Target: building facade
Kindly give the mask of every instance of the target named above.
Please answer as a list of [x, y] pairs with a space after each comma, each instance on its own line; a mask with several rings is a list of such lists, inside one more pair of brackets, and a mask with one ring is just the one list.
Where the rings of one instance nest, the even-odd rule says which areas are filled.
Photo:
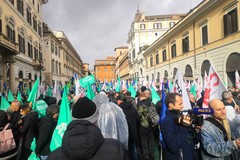
[[138, 10], [135, 16], [134, 20], [131, 25], [131, 28], [128, 34], [128, 39], [127, 41], [128, 45], [128, 49], [129, 59], [130, 57], [129, 69], [130, 79], [138, 79], [141, 81], [145, 79], [145, 74], [144, 76], [145, 71], [144, 58], [142, 54], [152, 43], [160, 37], [168, 30], [172, 27], [181, 19], [185, 16], [185, 14], [167, 15], [147, 16], [142, 12]]
[[41, 6], [49, 2], [47, 0], [1, 0], [0, 3], [0, 88], [1, 92], [5, 83], [12, 91], [15, 95], [18, 86], [20, 87], [27, 86], [31, 87], [34, 82], [39, 75], [42, 81], [44, 81], [44, 75], [41, 75], [41, 71], [44, 69], [43, 64], [43, 58], [44, 60], [42, 49], [42, 11]]
[[176, 73], [177, 69], [181, 70], [185, 79], [194, 79], [204, 77], [205, 70], [208, 74], [209, 65], [212, 64], [223, 81], [229, 86], [234, 85], [235, 78], [234, 73], [236, 70], [240, 71], [240, 42], [239, 21], [240, 23], [239, 1], [233, 0], [204, 0], [190, 12], [180, 21], [173, 27], [150, 46], [144, 53], [146, 69], [145, 73], [148, 81], [157, 80], [161, 78], [169, 79], [173, 79]]
[[115, 57], [113, 56], [109, 56], [105, 59], [101, 60], [95, 60], [94, 70], [95, 76], [95, 78], [98, 82], [98, 79], [101, 83], [104, 82], [108, 82], [116, 80], [115, 65]]
[[44, 48], [45, 66], [46, 70], [44, 71], [46, 84], [47, 83], [52, 87], [56, 80], [59, 83], [63, 84], [63, 85], [68, 83], [74, 74], [75, 72], [79, 79], [83, 77], [83, 64], [81, 59], [79, 55], [70, 42], [65, 34], [61, 31], [55, 32], [50, 29], [45, 23], [44, 25], [43, 31], [44, 39]]
[[116, 76], [117, 74], [120, 78], [120, 79], [124, 80], [128, 80], [129, 78], [129, 66], [128, 61], [129, 63], [128, 52], [128, 46], [120, 46], [122, 47], [118, 47], [114, 49], [115, 54], [116, 58], [115, 60], [116, 68], [115, 66]]

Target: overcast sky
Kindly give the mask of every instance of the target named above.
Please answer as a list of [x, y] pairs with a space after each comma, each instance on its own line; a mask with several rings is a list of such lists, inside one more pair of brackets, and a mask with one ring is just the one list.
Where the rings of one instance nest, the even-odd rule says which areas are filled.
[[49, 2], [43, 6], [43, 20], [53, 31], [63, 31], [66, 35], [80, 56], [84, 63], [90, 63], [90, 69], [93, 69], [93, 66], [96, 59], [104, 59], [110, 55], [114, 55], [114, 48], [121, 46], [127, 46], [127, 36], [134, 18], [134, 17], [139, 5], [139, 10], [147, 15], [157, 15], [177, 13], [186, 13], [200, 3], [203, 0], [48, 0]]

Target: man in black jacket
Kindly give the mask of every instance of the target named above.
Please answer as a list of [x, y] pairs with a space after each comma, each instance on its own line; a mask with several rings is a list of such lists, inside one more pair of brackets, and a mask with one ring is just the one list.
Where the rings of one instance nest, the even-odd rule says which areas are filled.
[[62, 142], [62, 146], [55, 150], [48, 156], [48, 160], [68, 160], [72, 159], [77, 160], [87, 159], [92, 160], [124, 160], [128, 159], [126, 151], [123, 146], [119, 141], [112, 139], [107, 139], [103, 138], [100, 129], [96, 125], [98, 118], [99, 112], [98, 114], [98, 109], [93, 101], [92, 101], [86, 97], [82, 97], [84, 98], [79, 98], [73, 106], [72, 113], [72, 122], [70, 122], [64, 134]]
[[38, 137], [35, 151], [36, 155], [41, 156], [41, 160], [45, 160], [50, 153], [50, 144], [53, 132], [56, 126], [59, 113], [59, 106], [55, 104], [53, 104], [49, 106], [48, 107], [46, 110], [46, 115], [41, 121], [38, 126]]
[[127, 101], [127, 98], [123, 95], [118, 95], [120, 96], [116, 97], [117, 103], [119, 106], [123, 111], [126, 117], [126, 118], [128, 125], [129, 136], [128, 141], [128, 148], [129, 156], [131, 159], [132, 160], [137, 160], [136, 139], [137, 141], [137, 128], [138, 114], [136, 110], [131, 102]]

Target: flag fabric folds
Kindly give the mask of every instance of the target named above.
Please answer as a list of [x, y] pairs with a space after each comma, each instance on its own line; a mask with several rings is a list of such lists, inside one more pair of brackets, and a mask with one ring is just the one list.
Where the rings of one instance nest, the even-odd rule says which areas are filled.
[[161, 100], [161, 99], [156, 91], [152, 85], [151, 91], [152, 97], [152, 101], [154, 105], [160, 100]]
[[8, 102], [3, 95], [2, 97], [1, 95], [1, 103], [0, 110], [4, 110], [5, 111], [9, 108], [10, 104]]
[[116, 92], [120, 92], [121, 88], [121, 84], [120, 77], [118, 77], [116, 88]]
[[173, 84], [173, 92], [174, 92], [178, 93], [182, 95], [184, 110], [186, 110], [191, 109], [191, 105], [190, 102], [186, 88], [185, 83], [184, 83], [181, 71], [178, 68]]
[[12, 102], [15, 98], [14, 98], [13, 94], [9, 88], [8, 93], [8, 102]]
[[34, 85], [27, 100], [29, 102], [31, 102], [33, 110], [35, 110], [35, 105], [37, 98], [39, 83], [39, 77], [38, 77], [34, 84]]
[[239, 73], [236, 69], [235, 74], [235, 87], [239, 89], [240, 89], [240, 80]]
[[203, 108], [207, 108], [209, 107], [208, 104], [211, 100], [216, 98], [218, 99], [222, 99], [222, 92], [227, 90], [224, 84], [220, 78], [218, 74], [211, 63], [210, 64], [208, 79], [208, 84], [206, 90], [205, 88], [203, 103]]
[[64, 89], [63, 96], [60, 108], [59, 116], [57, 125], [53, 133], [50, 145], [50, 150], [52, 151], [56, 149], [62, 145], [62, 138], [66, 129], [68, 124], [70, 123], [72, 119], [71, 115], [68, 101], [67, 96], [67, 88], [65, 85]]

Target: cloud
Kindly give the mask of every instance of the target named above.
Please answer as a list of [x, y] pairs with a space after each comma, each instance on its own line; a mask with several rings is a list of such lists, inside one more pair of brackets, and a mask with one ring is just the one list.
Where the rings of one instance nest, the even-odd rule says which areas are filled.
[[139, 5], [140, 11], [144, 11], [146, 15], [155, 15], [177, 13], [186, 13], [202, 0], [194, 0], [194, 5], [192, 0], [166, 0], [162, 1], [156, 0], [51, 0], [43, 6], [43, 19], [52, 30], [59, 30], [64, 31], [66, 35], [77, 51], [84, 63], [89, 63], [92, 69], [96, 59], [105, 59], [109, 55], [114, 55], [114, 49], [120, 46], [127, 45], [128, 33]]

